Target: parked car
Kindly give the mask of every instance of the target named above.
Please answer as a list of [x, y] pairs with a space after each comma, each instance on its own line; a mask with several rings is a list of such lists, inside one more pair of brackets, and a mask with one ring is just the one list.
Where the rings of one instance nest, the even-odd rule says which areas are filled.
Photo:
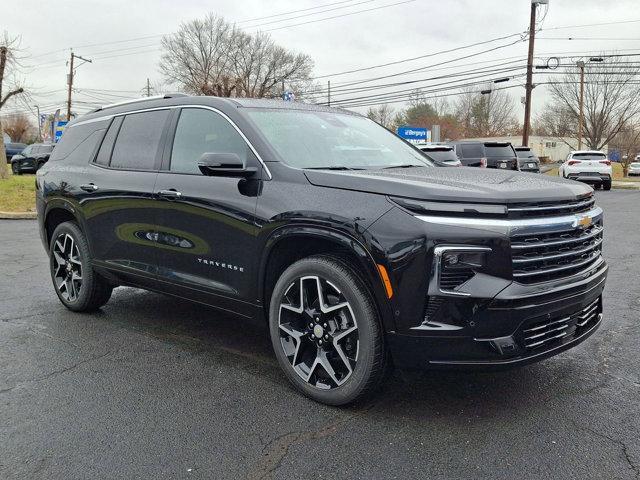
[[7, 163], [11, 163], [10, 162], [13, 156], [18, 154], [24, 150], [28, 145], [21, 143], [10, 142], [5, 144], [5, 148]]
[[610, 190], [612, 185], [612, 171], [611, 162], [605, 153], [598, 151], [588, 151], [573, 151], [568, 155], [566, 160], [559, 166], [559, 176], [569, 179], [584, 182], [592, 185], [596, 188], [601, 187], [605, 190]]
[[18, 154], [13, 156], [11, 160], [11, 165], [13, 173], [19, 175], [23, 173], [34, 173], [44, 165], [49, 160], [51, 153], [54, 149], [55, 144], [49, 144], [37, 143], [28, 146]]
[[454, 149], [463, 166], [494, 168], [510, 170], [518, 170], [517, 156], [512, 144], [508, 142], [482, 141], [465, 140], [450, 143]]
[[538, 158], [531, 149], [531, 147], [519, 146], [515, 148], [518, 159], [518, 167], [520, 171], [530, 172], [535, 173], [540, 173], [540, 163]]
[[628, 176], [636, 176], [640, 175], [640, 156], [636, 156], [635, 161], [629, 164], [628, 173], [627, 171]]
[[555, 177], [529, 175], [511, 171], [437, 168], [421, 153], [384, 128], [357, 113], [320, 106], [269, 100], [172, 95], [105, 107], [71, 122], [51, 158], [36, 174], [36, 201], [40, 234], [49, 258], [52, 285], [60, 301], [72, 311], [95, 311], [108, 301], [115, 287], [126, 284], [207, 304], [242, 318], [264, 318], [277, 361], [292, 385], [319, 402], [340, 406], [368, 395], [380, 384], [390, 363], [399, 368], [462, 367], [501, 368], [532, 363], [573, 347], [592, 335], [602, 322], [602, 294], [608, 269], [601, 254], [603, 215], [589, 186]]
[[429, 159], [431, 159], [436, 166], [449, 167], [458, 167], [462, 165], [452, 146], [444, 144], [430, 143], [425, 144], [419, 144], [415, 146], [425, 153]]

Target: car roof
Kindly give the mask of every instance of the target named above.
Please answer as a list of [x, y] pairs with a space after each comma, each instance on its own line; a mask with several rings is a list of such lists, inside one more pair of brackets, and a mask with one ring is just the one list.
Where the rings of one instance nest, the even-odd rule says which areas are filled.
[[603, 152], [598, 150], [574, 150], [576, 151], [571, 151], [571, 155], [576, 154], [598, 154], [607, 155]]
[[194, 105], [215, 107], [220, 108], [224, 106], [238, 108], [260, 108], [285, 110], [312, 111], [344, 114], [361, 117], [359, 113], [338, 108], [300, 102], [294, 102], [272, 99], [263, 99], [204, 96], [192, 96], [181, 93], [172, 93], [154, 97], [144, 97], [137, 99], [120, 102], [103, 106], [73, 121], [73, 124], [109, 116], [125, 114], [134, 111], [171, 106], [181, 106]]
[[416, 147], [422, 150], [453, 150], [453, 146], [444, 144], [417, 144]]
[[515, 150], [518, 151], [531, 151], [531, 147], [525, 146], [514, 146]]

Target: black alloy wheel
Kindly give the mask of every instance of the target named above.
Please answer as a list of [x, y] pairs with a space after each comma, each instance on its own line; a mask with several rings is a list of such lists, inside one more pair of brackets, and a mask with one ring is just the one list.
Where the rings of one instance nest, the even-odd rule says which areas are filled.
[[270, 327], [273, 346], [280, 365], [291, 382], [306, 395], [318, 401], [333, 405], [340, 405], [356, 401], [378, 385], [385, 365], [385, 357], [378, 315], [370, 293], [361, 280], [347, 264], [336, 258], [321, 256], [315, 256], [296, 262], [285, 271], [277, 283], [273, 293], [270, 309]]

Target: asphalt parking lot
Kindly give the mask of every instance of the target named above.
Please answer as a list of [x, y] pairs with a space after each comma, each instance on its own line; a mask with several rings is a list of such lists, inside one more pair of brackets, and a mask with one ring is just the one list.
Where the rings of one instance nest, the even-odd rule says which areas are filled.
[[511, 371], [495, 373], [431, 372], [412, 377], [395, 373], [379, 394], [364, 406], [340, 409], [318, 405], [292, 391], [280, 373], [271, 351], [266, 329], [197, 305], [132, 289], [119, 288], [102, 312], [90, 315], [70, 313], [59, 303], [50, 284], [47, 262], [34, 221], [0, 221], [0, 479], [194, 478], [245, 479], [277, 478], [448, 479], [474, 478], [640, 479], [640, 285], [639, 224], [640, 192], [597, 192], [606, 216], [605, 254], [611, 268], [605, 295], [605, 318], [602, 328], [581, 346], [541, 363]]

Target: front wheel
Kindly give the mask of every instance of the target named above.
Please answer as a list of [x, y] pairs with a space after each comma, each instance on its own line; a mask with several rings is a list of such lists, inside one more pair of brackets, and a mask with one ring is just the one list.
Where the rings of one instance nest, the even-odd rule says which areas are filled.
[[51, 238], [50, 249], [50, 272], [56, 293], [61, 302], [69, 309], [75, 311], [93, 311], [104, 305], [110, 298], [113, 288], [108, 282], [93, 271], [88, 245], [85, 236], [78, 226], [72, 222], [63, 222], [55, 229]]
[[278, 281], [272, 293], [269, 314], [271, 340], [278, 361], [285, 374], [296, 388], [312, 399], [329, 405], [344, 405], [363, 398], [378, 386], [383, 375], [386, 359], [379, 317], [369, 290], [350, 266], [342, 260], [328, 256], [313, 256], [299, 261], [287, 268]]
[[18, 163], [12, 163], [12, 166], [11, 164], [13, 174], [18, 175], [22, 174], [21, 173], [17, 164]]

